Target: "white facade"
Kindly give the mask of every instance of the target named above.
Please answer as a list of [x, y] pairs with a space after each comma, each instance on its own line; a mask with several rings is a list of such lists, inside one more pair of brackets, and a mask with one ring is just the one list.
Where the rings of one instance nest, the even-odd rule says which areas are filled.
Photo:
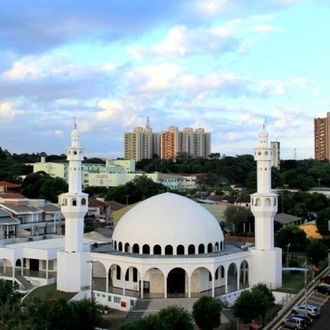
[[[99, 288], [93, 287], [94, 297], [98, 302], [118, 309], [129, 310], [137, 298], [195, 297], [206, 294], [216, 297], [225, 296], [260, 282], [267, 284], [271, 288], [276, 288], [282, 285], [281, 269], [281, 249], [274, 248], [273, 218], [277, 208], [277, 195], [271, 192], [271, 162], [273, 149], [268, 146], [268, 134], [264, 129], [259, 135], [260, 144], [255, 150], [255, 159], [257, 163], [258, 192], [251, 196], [252, 211], [255, 216], [256, 242], [255, 247], [246, 251], [225, 242], [224, 236], [217, 220], [199, 204], [182, 196], [170, 193], [164, 193], [143, 201], [126, 213], [115, 227], [112, 244], [91, 251], [91, 243], [87, 244], [83, 237], [83, 219], [88, 209], [87, 195], [82, 193], [81, 166], [83, 151], [79, 144], [79, 135], [76, 129], [71, 134], [71, 145], [67, 150], [69, 165], [69, 191], [60, 196], [61, 209], [66, 221], [65, 240], [45, 240], [20, 244], [8, 244], [0, 248], [0, 266], [5, 273], [11, 268], [10, 278], [15, 279], [19, 271], [27, 278], [25, 271], [33, 269], [46, 272], [48, 280], [50, 272], [57, 273], [57, 289], [66, 292], [79, 292], [78, 298], [86, 297], [94, 282], [98, 283]], [[28, 259], [27, 264], [22, 262]]]
[[268, 145], [268, 134], [264, 127], [259, 134], [259, 146], [254, 151], [254, 157], [257, 163], [257, 193], [251, 195], [251, 210], [255, 217], [255, 248], [251, 249], [251, 253], [253, 257], [253, 265], [251, 273], [251, 284], [255, 284], [262, 282], [266, 284], [273, 289], [282, 286], [282, 250], [274, 247], [274, 217], [277, 211], [277, 203], [278, 195], [271, 191], [271, 174], [272, 160], [274, 156], [274, 149]]
[[71, 134], [71, 146], [67, 148], [67, 158], [69, 162], [69, 191], [60, 196], [61, 211], [65, 218], [65, 251], [59, 252], [57, 257], [58, 261], [57, 278], [57, 289], [66, 292], [78, 292], [90, 284], [88, 273], [88, 269], [89, 251], [84, 251], [84, 217], [88, 210], [88, 195], [82, 192], [82, 184], [81, 171], [83, 156], [83, 150], [80, 146], [79, 135], [77, 129], [74, 129]]

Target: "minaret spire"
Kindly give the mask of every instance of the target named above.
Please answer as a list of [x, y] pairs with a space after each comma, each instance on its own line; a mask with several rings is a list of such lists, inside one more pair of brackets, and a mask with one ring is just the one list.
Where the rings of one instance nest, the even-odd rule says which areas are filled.
[[58, 290], [69, 292], [79, 292], [83, 286], [88, 285], [88, 269], [86, 261], [89, 256], [89, 252], [84, 250], [84, 217], [88, 210], [88, 195], [82, 192], [82, 172], [83, 150], [80, 146], [79, 134], [76, 123], [74, 118], [74, 128], [71, 133], [71, 144], [67, 149], [67, 159], [69, 163], [69, 188], [67, 193], [62, 194], [59, 198], [61, 206], [61, 211], [65, 219], [65, 241], [64, 252], [58, 252], [58, 271], [57, 286]]
[[[281, 255], [282, 253], [280, 249], [274, 247], [274, 217], [277, 212], [278, 205], [278, 197], [271, 189], [271, 176], [272, 160], [274, 156], [274, 151], [272, 147], [268, 145], [268, 133], [266, 130], [266, 120], [263, 124], [263, 128], [258, 135], [259, 139], [259, 143], [258, 147], [254, 149], [254, 158], [256, 162], [257, 180], [257, 192], [251, 195], [251, 210], [255, 218], [255, 248], [251, 251], [256, 260], [260, 263], [253, 266], [252, 273], [252, 283], [262, 282], [264, 283], [269, 282], [271, 286], [277, 287], [282, 281]], [[267, 266], [264, 265], [267, 261]]]

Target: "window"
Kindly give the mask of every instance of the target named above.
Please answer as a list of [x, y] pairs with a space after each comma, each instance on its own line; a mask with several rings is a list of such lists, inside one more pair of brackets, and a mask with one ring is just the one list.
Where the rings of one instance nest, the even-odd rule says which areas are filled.
[[161, 255], [161, 249], [160, 245], [155, 245], [153, 250], [153, 254], [156, 255]]
[[133, 268], [133, 282], [135, 282], [136, 283], [138, 279], [138, 273], [136, 268]]
[[116, 266], [116, 279], [119, 280], [121, 279], [121, 271], [120, 266]]
[[150, 254], [150, 249], [149, 245], [145, 245], [147, 244], [143, 245], [143, 249], [142, 253], [145, 254]]
[[167, 245], [165, 248], [165, 255], [173, 255], [173, 247], [171, 245]]
[[179, 245], [178, 247], [177, 245], [177, 255], [184, 255], [184, 246], [183, 245]]
[[125, 277], [125, 281], [129, 281], [129, 268], [126, 272]]

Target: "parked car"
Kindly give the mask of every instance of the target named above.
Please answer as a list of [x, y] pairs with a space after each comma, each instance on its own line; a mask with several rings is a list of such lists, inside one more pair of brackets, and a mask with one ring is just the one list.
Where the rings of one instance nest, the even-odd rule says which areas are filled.
[[[311, 318], [315, 318], [319, 316], [321, 312], [319, 308], [318, 307], [313, 305], [307, 304], [307, 316], [309, 316]], [[292, 312], [294, 314], [305, 314], [306, 310], [306, 308], [305, 304], [301, 304], [293, 307]]]
[[321, 279], [322, 284], [323, 283], [330, 284], [330, 276], [328, 276], [330, 275], [326, 276], [322, 278]]
[[301, 329], [305, 329], [307, 328], [307, 324], [306, 323], [303, 319], [296, 317], [290, 317], [286, 319], [282, 322], [282, 327], [283, 327], [296, 330]]
[[313, 321], [313, 319], [308, 316], [304, 314], [293, 314], [294, 317], [297, 317], [303, 319], [307, 325], [311, 324]]
[[325, 283], [323, 283], [319, 284], [319, 285], [315, 287], [315, 291], [318, 292], [328, 295], [330, 294], [330, 285]]

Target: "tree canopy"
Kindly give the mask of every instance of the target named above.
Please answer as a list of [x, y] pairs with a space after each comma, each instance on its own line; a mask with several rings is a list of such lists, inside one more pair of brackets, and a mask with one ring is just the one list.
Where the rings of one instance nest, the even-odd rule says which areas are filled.
[[242, 322], [247, 324], [261, 317], [264, 324], [265, 318], [266, 314], [272, 307], [274, 303], [275, 299], [271, 291], [267, 287], [265, 284], [259, 283], [251, 288], [250, 290], [243, 291], [237, 299], [233, 307], [234, 316]]
[[69, 330], [73, 329], [88, 330], [94, 330], [96, 326], [102, 326], [103, 319], [102, 321], [103, 306], [95, 302], [88, 299], [84, 299], [77, 301], [71, 301], [69, 302], [64, 299], [46, 300], [41, 300], [36, 298], [28, 304], [21, 304], [18, 299], [14, 302], [7, 301], [2, 307], [0, 315], [1, 329], [6, 330], [46, 330]]
[[288, 244], [290, 244], [290, 251], [299, 252], [304, 252], [308, 243], [308, 240], [305, 232], [297, 226], [295, 225], [290, 224], [283, 227], [275, 234], [275, 245], [285, 250]]
[[207, 296], [203, 296], [196, 301], [193, 305], [193, 310], [192, 314], [195, 322], [201, 330], [211, 330], [219, 326], [220, 326], [220, 318], [221, 306], [220, 302], [211, 297]]
[[128, 202], [130, 204], [138, 202], [145, 199], [167, 191], [167, 189], [163, 184], [156, 183], [145, 175], [139, 175], [132, 180], [128, 182], [124, 185], [121, 185], [117, 187], [110, 188], [106, 196], [106, 200], [114, 200], [120, 203], [124, 204]]
[[21, 187], [21, 193], [25, 196], [29, 198], [42, 198], [48, 200], [52, 202], [57, 202], [58, 196], [68, 190], [68, 186], [66, 182], [62, 179], [57, 177], [54, 178], [42, 171], [34, 173], [32, 173], [26, 176]]
[[120, 330], [169, 330], [167, 329], [176, 330], [193, 330], [194, 328], [193, 319], [190, 313], [183, 308], [178, 306], [170, 306], [163, 309], [158, 312], [159, 313], [149, 315], [135, 321], [124, 323], [120, 328]]

